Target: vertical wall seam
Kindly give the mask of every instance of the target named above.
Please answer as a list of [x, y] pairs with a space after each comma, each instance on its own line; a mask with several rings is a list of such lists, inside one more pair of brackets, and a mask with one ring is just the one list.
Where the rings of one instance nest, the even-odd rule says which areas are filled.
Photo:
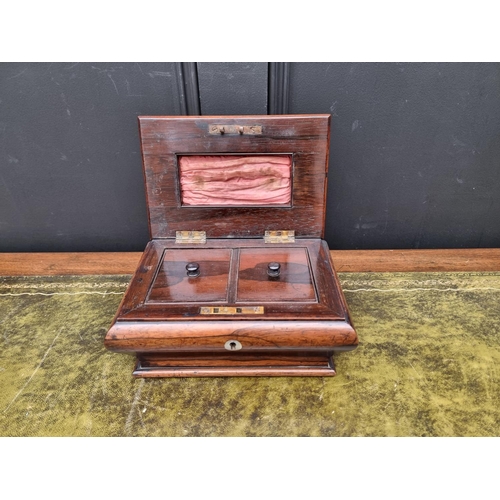
[[184, 90], [187, 112], [188, 115], [201, 115], [200, 96], [198, 79], [197, 62], [182, 62], [182, 69], [184, 84]]
[[201, 113], [198, 79], [197, 62], [175, 62], [177, 88], [178, 94], [177, 99], [179, 107], [179, 114], [184, 115], [200, 115]]
[[173, 64], [175, 65], [176, 80], [177, 99], [174, 99], [175, 106], [178, 111], [179, 115], [187, 115], [187, 106], [185, 94], [185, 89], [183, 69], [181, 62], [177, 62]]
[[290, 93], [289, 89], [290, 85], [290, 63], [286, 62], [272, 62], [268, 64], [268, 114], [287, 114], [289, 111], [289, 97]]

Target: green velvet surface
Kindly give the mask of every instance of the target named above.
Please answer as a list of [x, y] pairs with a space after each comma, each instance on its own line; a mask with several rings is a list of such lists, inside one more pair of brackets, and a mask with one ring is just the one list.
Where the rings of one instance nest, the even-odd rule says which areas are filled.
[[108, 352], [103, 346], [103, 339], [131, 276], [0, 278], [0, 436], [496, 436], [500, 434], [500, 273], [358, 273], [339, 275], [361, 341], [357, 350], [336, 355], [337, 377], [302, 377], [147, 379], [132, 379], [134, 357]]

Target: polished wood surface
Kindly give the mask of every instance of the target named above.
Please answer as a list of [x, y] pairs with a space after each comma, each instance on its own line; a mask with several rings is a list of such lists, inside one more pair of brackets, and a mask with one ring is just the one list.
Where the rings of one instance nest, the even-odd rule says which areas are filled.
[[435, 272], [500, 271], [500, 248], [485, 248], [483, 249], [421, 249], [415, 250], [411, 249], [397, 250], [335, 250], [330, 252], [337, 272], [341, 273], [358, 272]]
[[184, 353], [172, 353], [168, 355], [156, 354], [142, 354], [138, 356], [138, 360], [133, 376], [138, 377], [178, 377], [221, 376], [229, 375], [234, 376], [312, 376], [332, 376], [336, 375], [331, 353], [285, 351], [278, 353], [259, 352], [252, 354], [239, 354], [235, 356], [229, 353], [205, 355], [199, 353], [195, 356]]
[[129, 274], [134, 274], [143, 252], [61, 252], [51, 253], [0, 253], [0, 276], [38, 276], [76, 275]]
[[[218, 303], [222, 306], [263, 306], [266, 313], [258, 319], [273, 320], [316, 320], [344, 320], [346, 313], [346, 306], [331, 264], [326, 243], [318, 239], [302, 239], [294, 243], [266, 244], [263, 240], [247, 239], [209, 239], [205, 245], [180, 245], [171, 239], [155, 239], [148, 244], [123, 300], [117, 319], [129, 321], [176, 321], [180, 320], [209, 321], [214, 318], [201, 313], [201, 307], [212, 306], [222, 295], [221, 281], [227, 282], [227, 300]], [[163, 276], [161, 263], [164, 256], [171, 254], [184, 263], [191, 258], [213, 251], [232, 252], [229, 268], [229, 277], [216, 271], [214, 275], [185, 280], [179, 286], [174, 275], [172, 282], [176, 287], [176, 291], [171, 293], [165, 285], [167, 277]], [[295, 275], [285, 272], [291, 282], [283, 286], [270, 280], [266, 275], [267, 259], [274, 255], [294, 256], [308, 268], [294, 268]], [[265, 261], [262, 266], [250, 259], [258, 267], [254, 270], [243, 269], [243, 282], [248, 282], [243, 288], [243, 297], [237, 297], [241, 285], [238, 264], [240, 253], [262, 252], [258, 260], [260, 264], [265, 256]], [[306, 298], [300, 282], [308, 272], [312, 276]], [[148, 300], [148, 292], [154, 285], [157, 275], [161, 285], [154, 291], [154, 300]], [[255, 314], [242, 312], [238, 318], [257, 320]], [[194, 291], [198, 287], [205, 295], [190, 297], [188, 290]], [[184, 297], [183, 301], [172, 301], [172, 293], [178, 293], [179, 298]], [[249, 276], [255, 278], [257, 273], [261, 275], [262, 281], [248, 280]], [[250, 291], [252, 287], [268, 295], [259, 295]], [[282, 298], [281, 292], [288, 293], [288, 297]], [[218, 292], [214, 291], [212, 285], [218, 285]], [[182, 273], [182, 266], [174, 272]], [[292, 300], [292, 293], [296, 293], [296, 300]], [[294, 284], [298, 285], [297, 290], [293, 291]], [[250, 297], [245, 297], [245, 290]], [[293, 290], [287, 292], [288, 286]]]
[[117, 352], [151, 352], [186, 351], [227, 353], [225, 344], [228, 340], [237, 339], [243, 346], [242, 352], [260, 350], [300, 349], [322, 351], [331, 351], [337, 348], [355, 348], [358, 343], [358, 338], [352, 326], [347, 321], [288, 321], [236, 319], [232, 320], [213, 320], [204, 322], [186, 321], [117, 321], [106, 335], [105, 342], [106, 347]]
[[[334, 250], [330, 251], [336, 270], [341, 273], [362, 272], [411, 272], [500, 271], [500, 247], [490, 249], [430, 249], [408, 250]], [[114, 274], [134, 274], [143, 252], [60, 252], [58, 253], [0, 253], [0, 276], [28, 276]]]
[[[335, 375], [330, 356], [337, 350], [352, 350], [358, 345], [358, 339], [330, 259], [327, 243], [318, 239], [302, 239], [292, 243], [269, 243], [254, 239], [210, 239], [202, 246], [194, 244], [184, 246], [171, 239], [156, 239], [149, 242], [104, 341], [104, 345], [112, 351], [135, 353], [138, 361], [134, 377], [194, 376]], [[267, 275], [269, 262], [279, 262], [283, 272], [277, 279]], [[202, 313], [211, 302], [222, 299], [226, 301], [218, 304], [216, 316]], [[187, 262], [199, 263], [199, 276], [187, 277]], [[258, 304], [258, 313], [250, 312]]]
[[[296, 302], [309, 301], [316, 302], [316, 295], [309, 268], [309, 262], [306, 248], [247, 248], [240, 250], [238, 281], [237, 302], [257, 302], [261, 303], [271, 301], [292, 301]], [[267, 273], [268, 264], [272, 262], [279, 263], [281, 267], [279, 278], [270, 278]]]
[[[199, 249], [170, 249], [165, 251], [158, 273], [153, 284], [146, 302], [170, 302], [174, 303], [183, 302], [227, 302], [229, 285], [229, 269], [231, 261], [232, 249], [211, 249], [201, 248]], [[199, 277], [189, 277], [186, 268], [187, 263], [195, 263], [199, 265]]]
[[[265, 230], [295, 230], [297, 237], [323, 237], [324, 225], [330, 115], [294, 115], [260, 116], [188, 116], [180, 117], [140, 116], [139, 121], [151, 239], [175, 237], [176, 230], [187, 230], [206, 231], [208, 238], [230, 238], [263, 237]], [[219, 155], [224, 154], [288, 154], [293, 156], [292, 203], [291, 207], [200, 207], [182, 206], [181, 191], [179, 184], [178, 156], [187, 154]], [[210, 127], [213, 123], [240, 126], [262, 126], [262, 133], [258, 135], [222, 134], [210, 134]]]

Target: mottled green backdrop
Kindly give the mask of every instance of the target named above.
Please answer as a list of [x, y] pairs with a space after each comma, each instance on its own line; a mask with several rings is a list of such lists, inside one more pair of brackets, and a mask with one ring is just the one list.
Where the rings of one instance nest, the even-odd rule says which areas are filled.
[[135, 363], [132, 356], [107, 352], [103, 346], [103, 339], [131, 276], [46, 277], [42, 278], [0, 278], [0, 436], [500, 436], [500, 273], [357, 273], [339, 275], [361, 342], [357, 350], [336, 356], [337, 378], [238, 378], [134, 379], [130, 376]]

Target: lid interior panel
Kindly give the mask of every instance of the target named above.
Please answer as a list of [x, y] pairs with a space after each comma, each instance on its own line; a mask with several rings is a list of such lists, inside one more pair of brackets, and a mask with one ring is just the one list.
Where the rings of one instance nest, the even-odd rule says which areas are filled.
[[[324, 225], [330, 115], [273, 115], [267, 116], [167, 117], [139, 117], [150, 231], [152, 238], [175, 238], [176, 231], [205, 231], [208, 238], [261, 238], [266, 230], [295, 230], [296, 237], [323, 237]], [[198, 202], [194, 205], [183, 200], [183, 190], [181, 186], [183, 158], [191, 156], [226, 156], [246, 157], [275, 155], [291, 159], [290, 176], [290, 196], [286, 195], [275, 204], [263, 201], [263, 191], [253, 193], [254, 202], [235, 202], [224, 204], [219, 200], [215, 203]], [[227, 130], [247, 130], [256, 125], [260, 131], [258, 135], [231, 133], [215, 135], [211, 132], [213, 124], [225, 124]], [[196, 197], [201, 193], [192, 187], [191, 192]], [[220, 191], [231, 192], [230, 185]]]

